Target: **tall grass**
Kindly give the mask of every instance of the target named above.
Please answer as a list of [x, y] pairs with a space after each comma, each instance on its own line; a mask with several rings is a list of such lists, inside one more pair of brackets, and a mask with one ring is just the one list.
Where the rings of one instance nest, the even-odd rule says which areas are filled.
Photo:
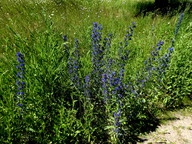
[[191, 45], [191, 14], [186, 12], [184, 16], [179, 14], [172, 17], [167, 16], [155, 15], [151, 12], [146, 17], [135, 17], [137, 2], [133, 1], [98, 1], [97, 3], [93, 1], [68, 1], [64, 0], [40, 1], [1, 1], [0, 26], [0, 43], [1, 47], [0, 52], [0, 113], [0, 143], [7, 143], [124, 143], [135, 142], [139, 134], [151, 130], [158, 121], [157, 117], [161, 110], [178, 107], [182, 106], [191, 99], [192, 71], [190, 55], [192, 50]]

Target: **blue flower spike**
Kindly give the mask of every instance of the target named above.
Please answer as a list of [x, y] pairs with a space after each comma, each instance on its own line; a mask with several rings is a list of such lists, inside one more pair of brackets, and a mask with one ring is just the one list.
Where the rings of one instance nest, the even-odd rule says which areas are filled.
[[[19, 52], [15, 55], [18, 57], [17, 60], [19, 66], [16, 66], [16, 69], [20, 70], [18, 71], [16, 77], [19, 79], [17, 80], [16, 81], [16, 85], [18, 86], [17, 89], [17, 94], [16, 92], [17, 98], [17, 104], [20, 108], [21, 106], [21, 110], [20, 114], [22, 114], [23, 108], [22, 109], [23, 105], [22, 102], [24, 93], [23, 91], [25, 84], [24, 80], [23, 82], [24, 76], [25, 64], [24, 55]], [[19, 80], [23, 79], [22, 80], [22, 81]]]

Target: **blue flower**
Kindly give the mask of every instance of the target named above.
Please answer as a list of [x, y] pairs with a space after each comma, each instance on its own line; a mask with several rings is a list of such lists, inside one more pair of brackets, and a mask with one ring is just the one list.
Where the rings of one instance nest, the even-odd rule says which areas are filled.
[[17, 92], [16, 95], [24, 95], [24, 92]]
[[26, 64], [23, 63], [21, 64], [20, 65], [20, 66], [24, 66]]
[[79, 72], [78, 72], [81, 66], [79, 58], [80, 58], [80, 50], [79, 43], [78, 39], [74, 39], [75, 41], [75, 48], [74, 53], [71, 53], [73, 54], [69, 57], [68, 58], [68, 71], [70, 75], [70, 79], [72, 84], [79, 90], [80, 90], [84, 87], [81, 83], [79, 76]]
[[67, 41], [67, 35], [64, 35], [63, 38], [64, 42]]
[[16, 104], [19, 106], [23, 106], [23, 104]]
[[16, 84], [20, 84], [20, 81], [16, 81]]
[[168, 50], [173, 51], [175, 49], [173, 48], [168, 48]]
[[93, 23], [94, 27], [97, 27], [98, 23]]
[[[117, 135], [121, 135], [121, 133], [119, 133], [120, 127], [121, 122], [119, 120], [121, 116], [121, 109], [119, 108], [117, 112], [114, 112], [113, 117], [114, 115], [115, 124], [113, 125], [117, 128], [113, 129], [114, 131]], [[120, 103], [119, 105], [121, 105]]]
[[164, 43], [164, 41], [159, 41], [158, 43], [161, 45], [165, 44]]
[[24, 55], [19, 52], [15, 55], [18, 57], [23, 58]]
[[25, 87], [18, 87], [18, 89], [23, 89]]
[[17, 61], [21, 63], [25, 61], [20, 58], [18, 58]]

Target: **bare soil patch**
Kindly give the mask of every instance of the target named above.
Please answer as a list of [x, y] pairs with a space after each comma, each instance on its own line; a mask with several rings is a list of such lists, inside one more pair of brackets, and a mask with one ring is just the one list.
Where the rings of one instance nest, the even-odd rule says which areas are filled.
[[153, 132], [148, 133], [150, 134], [143, 135], [139, 138], [143, 139], [143, 142], [138, 144], [192, 144], [192, 108], [186, 108], [188, 109], [184, 109], [174, 112], [169, 112], [168, 117], [164, 119], [158, 128]]

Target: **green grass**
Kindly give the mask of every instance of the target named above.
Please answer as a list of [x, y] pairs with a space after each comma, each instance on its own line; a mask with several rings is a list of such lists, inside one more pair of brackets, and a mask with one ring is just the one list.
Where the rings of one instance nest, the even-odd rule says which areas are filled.
[[[175, 41], [174, 52], [172, 55], [170, 65], [162, 79], [161, 88], [158, 90], [155, 84], [150, 84], [143, 90], [141, 90], [141, 99], [139, 98], [135, 101], [133, 94], [129, 93], [125, 93], [126, 99], [121, 100], [126, 104], [122, 107], [128, 112], [122, 112], [122, 125], [121, 130], [125, 133], [122, 137], [113, 132], [114, 126], [114, 120], [113, 113], [118, 111], [119, 106], [117, 103], [104, 105], [101, 102], [104, 96], [99, 93], [100, 89], [92, 84], [95, 101], [87, 101], [85, 97], [70, 80], [70, 74], [68, 73], [69, 61], [64, 45], [67, 44], [70, 48], [70, 57], [76, 50], [74, 37], [79, 40], [80, 61], [82, 65], [79, 69], [78, 74], [81, 81], [92, 72], [93, 68], [91, 60], [92, 56], [91, 34], [93, 23], [97, 22], [103, 26], [102, 34], [103, 38], [108, 37], [109, 32], [113, 34], [109, 58], [118, 58], [119, 42], [123, 41], [128, 27], [133, 22], [137, 23], [134, 32], [133, 37], [126, 49], [130, 51], [129, 59], [126, 61], [124, 83], [133, 82], [135, 88], [137, 88], [136, 75], [139, 70], [141, 73], [144, 67], [144, 62], [149, 56], [155, 45], [160, 41], [164, 41], [161, 52], [161, 57], [167, 52], [171, 45], [171, 41], [174, 37], [174, 33], [180, 14], [179, 9], [164, 14], [161, 10], [150, 11], [145, 14], [137, 14], [142, 8], [143, 12], [148, 6], [153, 5], [154, 1], [150, 0], [141, 1], [127, 0], [96, 1], [92, 0], [50, 0], [34, 1], [26, 0], [22, 1], [12, 0], [1, 0], [0, 5], [0, 110], [0, 143], [30, 143], [28, 142], [38, 143], [124, 143], [128, 141], [136, 141], [137, 135], [150, 125], [155, 122], [160, 110], [180, 107], [190, 102], [192, 89], [192, 76], [191, 57], [192, 49], [191, 32], [192, 26], [190, 6], [186, 7], [184, 12], [185, 14], [176, 40]], [[17, 106], [16, 94], [18, 91], [15, 81], [19, 79], [15, 76], [18, 71], [15, 67], [18, 65], [15, 55], [20, 52], [25, 56], [25, 76], [24, 80], [26, 84], [23, 90], [25, 93], [23, 103], [24, 113], [20, 114], [21, 107]], [[67, 35], [69, 39], [64, 43], [62, 35]], [[118, 71], [119, 67], [113, 66], [114, 70]], [[152, 92], [157, 89], [157, 93]]]

